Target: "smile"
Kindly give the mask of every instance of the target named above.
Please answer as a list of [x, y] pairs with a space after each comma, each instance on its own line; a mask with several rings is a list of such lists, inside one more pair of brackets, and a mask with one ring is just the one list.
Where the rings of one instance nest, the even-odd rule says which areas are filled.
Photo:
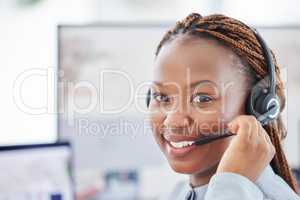
[[187, 141], [175, 142], [169, 141], [172, 146], [176, 148], [182, 148], [190, 146], [194, 144], [196, 142], [192, 141]]
[[162, 135], [163, 138], [166, 143], [166, 149], [168, 154], [173, 157], [179, 157], [186, 156], [186, 155], [197, 147], [195, 144], [195, 138], [187, 137], [186, 136], [171, 134], [173, 135]]

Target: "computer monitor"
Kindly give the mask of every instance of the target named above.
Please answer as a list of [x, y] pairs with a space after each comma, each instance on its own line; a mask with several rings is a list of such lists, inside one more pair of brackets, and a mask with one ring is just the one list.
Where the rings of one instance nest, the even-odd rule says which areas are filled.
[[[62, 74], [58, 77], [60, 85], [58, 89], [58, 105], [60, 112], [58, 118], [58, 131], [60, 136], [65, 136], [74, 143], [76, 155], [76, 167], [83, 169], [94, 168], [104, 170], [108, 169], [139, 168], [162, 165], [166, 161], [153, 140], [152, 133], [147, 122], [147, 116], [144, 116], [143, 111], [147, 111], [143, 94], [146, 94], [149, 87], [139, 87], [148, 81], [152, 81], [154, 53], [156, 48], [164, 33], [174, 24], [154, 24], [104, 23], [73, 25], [62, 25], [58, 27], [58, 67]], [[294, 112], [297, 108], [297, 101], [299, 78], [297, 71], [299, 67], [300, 27], [256, 27], [265, 39], [269, 46], [275, 52], [277, 60], [280, 66], [287, 94], [287, 105], [283, 112], [283, 119], [287, 126], [288, 133], [285, 147], [289, 163], [294, 167], [300, 167], [300, 156], [298, 152], [300, 138], [298, 133], [300, 113]], [[93, 104], [91, 98], [94, 86], [97, 96], [95, 106], [87, 112], [80, 113], [81, 109]], [[109, 114], [105, 111], [115, 110], [126, 107], [124, 111], [116, 114]], [[73, 84], [78, 86], [76, 90], [67, 87]], [[129, 83], [132, 83], [134, 89], [130, 90]], [[107, 69], [111, 70], [118, 73], [108, 73]], [[126, 108], [127, 102], [131, 103]], [[102, 78], [101, 72], [105, 74]], [[100, 108], [103, 108], [103, 113]]]
[[67, 142], [59, 142], [61, 143], [10, 146], [0, 147], [0, 199], [11, 200], [70, 200], [74, 199], [73, 189], [72, 168], [72, 156], [71, 145]]

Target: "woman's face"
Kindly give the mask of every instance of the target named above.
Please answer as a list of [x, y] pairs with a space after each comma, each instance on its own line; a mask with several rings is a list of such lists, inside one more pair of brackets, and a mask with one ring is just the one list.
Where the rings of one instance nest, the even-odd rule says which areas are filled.
[[199, 146], [194, 145], [186, 146], [204, 135], [217, 133], [225, 127], [228, 122], [236, 116], [244, 113], [244, 106], [247, 93], [246, 91], [247, 83], [245, 76], [240, 69], [243, 67], [238, 57], [230, 50], [216, 43], [216, 41], [202, 38], [192, 38], [195, 36], [179, 36], [179, 37], [163, 46], [155, 60], [155, 67], [153, 84], [151, 88], [151, 99], [149, 107], [150, 113], [151, 125], [155, 139], [174, 171], [181, 173], [194, 174], [205, 173], [210, 170], [215, 169], [223, 154], [230, 142], [231, 138], [222, 139], [205, 145]]

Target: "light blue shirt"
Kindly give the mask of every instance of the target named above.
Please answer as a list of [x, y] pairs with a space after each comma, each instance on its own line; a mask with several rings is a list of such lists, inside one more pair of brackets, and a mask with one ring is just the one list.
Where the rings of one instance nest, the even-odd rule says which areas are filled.
[[194, 200], [300, 200], [300, 198], [289, 186], [281, 177], [275, 174], [270, 166], [267, 166], [256, 181], [255, 183], [251, 181], [247, 178], [239, 174], [226, 172], [220, 173], [213, 175], [208, 184], [198, 187], [192, 188], [187, 181], [181, 182], [175, 187], [173, 191], [168, 198], [170, 200], [186, 200], [193, 189]]

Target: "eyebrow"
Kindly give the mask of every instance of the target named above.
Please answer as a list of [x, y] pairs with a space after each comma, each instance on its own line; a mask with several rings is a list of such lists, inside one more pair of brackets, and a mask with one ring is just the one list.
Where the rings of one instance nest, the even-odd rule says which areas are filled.
[[[210, 80], [197, 80], [199, 81], [192, 82], [190, 85], [191, 88], [193, 88], [200, 84], [207, 83], [211, 83], [216, 86], [216, 83]], [[163, 87], [166, 83], [155, 81], [152, 82], [152, 83], [158, 86]]]

